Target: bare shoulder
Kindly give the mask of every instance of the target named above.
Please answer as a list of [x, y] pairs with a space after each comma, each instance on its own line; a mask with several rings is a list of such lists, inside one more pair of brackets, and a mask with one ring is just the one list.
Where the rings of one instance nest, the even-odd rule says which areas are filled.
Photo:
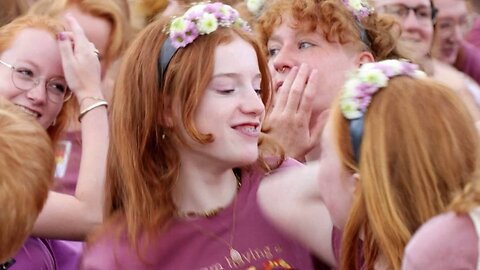
[[450, 212], [435, 217], [430, 220], [419, 229], [409, 242], [405, 250], [404, 260], [402, 269], [475, 269], [469, 266], [475, 266], [477, 262], [478, 246], [478, 238], [472, 222], [468, 215], [460, 215]]
[[333, 226], [328, 211], [323, 203], [319, 192], [320, 188], [317, 179], [318, 163], [314, 162], [303, 166], [298, 166], [278, 171], [266, 177], [261, 183], [257, 195], [260, 208], [267, 219], [269, 219], [276, 227], [289, 236], [301, 243], [315, 254], [324, 262], [332, 266], [336, 264], [332, 246], [332, 234]]
[[[313, 163], [305, 166], [306, 165], [301, 164], [294, 160], [287, 160], [283, 164], [264, 179], [260, 185], [259, 192], [259, 196], [262, 200], [263, 197], [270, 197], [269, 195], [279, 192], [285, 192], [291, 195], [299, 195], [303, 197], [305, 191], [312, 191], [311, 187], [316, 185], [316, 176], [318, 167], [317, 163]], [[318, 190], [316, 187], [313, 190]], [[308, 185], [311, 188], [307, 188]]]

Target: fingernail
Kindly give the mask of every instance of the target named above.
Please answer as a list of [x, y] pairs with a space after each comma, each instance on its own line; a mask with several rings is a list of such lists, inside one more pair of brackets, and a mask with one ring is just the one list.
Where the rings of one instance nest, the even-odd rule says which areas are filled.
[[64, 41], [66, 38], [67, 37], [65, 33], [63, 32], [61, 32], [57, 34], [57, 38], [62, 41]]

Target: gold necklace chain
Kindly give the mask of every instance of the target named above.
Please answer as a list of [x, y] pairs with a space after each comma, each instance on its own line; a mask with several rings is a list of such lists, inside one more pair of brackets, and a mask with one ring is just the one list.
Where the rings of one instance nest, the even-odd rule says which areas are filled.
[[201, 217], [208, 218], [210, 218], [216, 216], [220, 211], [224, 209], [223, 207], [220, 207], [202, 212], [188, 211], [190, 212], [183, 212], [177, 211], [175, 215], [181, 218], [191, 218], [189, 219]]
[[[237, 204], [238, 192], [235, 196], [233, 207], [232, 228], [230, 234], [230, 238], [228, 243], [224, 238], [223, 238], [217, 235], [211, 231], [206, 229], [199, 225], [194, 222], [187, 222], [197, 229], [197, 230], [205, 235], [210, 237], [227, 245], [229, 249], [229, 254], [232, 261], [238, 264], [242, 262], [242, 258], [240, 252], [234, 248], [233, 249], [233, 244], [236, 226], [236, 209]], [[239, 185], [240, 187], [240, 181], [239, 183], [238, 181]]]

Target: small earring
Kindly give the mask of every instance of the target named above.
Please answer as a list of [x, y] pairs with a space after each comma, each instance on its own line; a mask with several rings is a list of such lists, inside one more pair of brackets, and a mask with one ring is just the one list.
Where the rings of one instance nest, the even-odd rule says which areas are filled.
[[56, 124], [56, 118], [55, 118], [52, 123], [51, 126], [55, 126]]
[[166, 133], [162, 132], [161, 139], [164, 140], [165, 140], [166, 135], [164, 134]]

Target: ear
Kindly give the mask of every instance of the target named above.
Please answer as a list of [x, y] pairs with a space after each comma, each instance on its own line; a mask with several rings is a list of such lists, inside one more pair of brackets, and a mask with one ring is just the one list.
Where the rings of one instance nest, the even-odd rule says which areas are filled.
[[359, 173], [355, 173], [351, 175], [348, 180], [350, 181], [350, 184], [353, 189], [353, 193], [355, 193], [359, 186], [360, 182], [360, 177]]
[[356, 182], [354, 183], [358, 183], [360, 180], [360, 174], [359, 173], [354, 173], [352, 176], [354, 181]]
[[373, 56], [371, 52], [367, 51], [363, 51], [358, 54], [357, 53], [356, 59], [356, 63], [357, 67], [359, 67], [363, 64], [366, 63], [375, 62], [374, 56]]

